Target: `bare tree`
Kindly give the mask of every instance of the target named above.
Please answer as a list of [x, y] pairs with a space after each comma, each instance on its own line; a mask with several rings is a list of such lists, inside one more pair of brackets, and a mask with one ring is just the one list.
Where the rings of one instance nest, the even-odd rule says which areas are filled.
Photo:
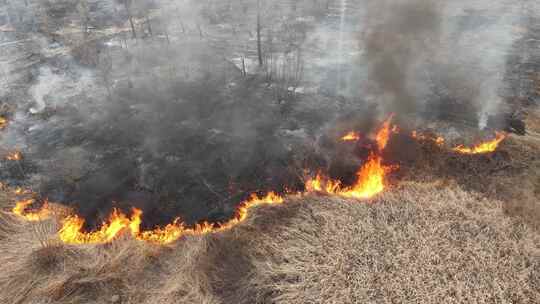
[[263, 64], [262, 44], [261, 31], [262, 27], [261, 22], [261, 9], [260, 0], [257, 0], [257, 50], [259, 65], [262, 66]]
[[131, 28], [132, 32], [132, 37], [133, 39], [137, 39], [137, 36], [134, 23], [133, 21], [132, 8], [132, 0], [123, 0], [124, 7], [125, 7], [128, 20], [130, 23]]

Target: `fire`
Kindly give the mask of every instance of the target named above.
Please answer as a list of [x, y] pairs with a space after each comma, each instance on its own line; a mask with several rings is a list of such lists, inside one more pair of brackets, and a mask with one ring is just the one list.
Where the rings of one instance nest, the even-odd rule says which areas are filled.
[[[203, 235], [231, 229], [246, 220], [251, 209], [263, 205], [278, 205], [284, 203], [284, 198], [275, 192], [270, 192], [265, 195], [251, 194], [249, 198], [239, 204], [233, 217], [227, 221], [214, 223], [203, 222], [191, 227], [178, 219], [163, 227], [156, 227], [150, 230], [142, 231], [141, 227], [143, 211], [133, 208], [130, 217], [119, 210], [114, 209], [108, 219], [103, 222], [97, 230], [91, 231], [84, 231], [85, 219], [77, 215], [71, 215], [64, 217], [61, 221], [62, 226], [59, 232], [59, 238], [66, 244], [107, 244], [122, 235], [128, 234], [135, 239], [158, 244], [168, 244], [174, 242], [187, 235]], [[386, 146], [392, 132], [398, 132], [391, 125], [392, 116], [384, 122], [383, 126], [374, 137], [377, 144], [377, 149], [371, 153], [366, 161], [358, 170], [356, 174], [357, 178], [354, 184], [350, 186], [345, 186], [339, 181], [326, 178], [320, 173], [314, 178], [305, 182], [305, 192], [321, 192], [349, 198], [362, 199], [369, 199], [382, 192], [385, 188], [385, 180], [387, 173], [395, 168], [384, 165], [381, 153]], [[52, 214], [46, 202], [40, 209], [28, 212], [28, 207], [33, 204], [35, 200], [25, 200], [17, 203], [12, 212], [31, 221], [44, 219]], [[21, 189], [17, 189], [16, 193], [21, 195], [25, 192]]]
[[344, 187], [340, 181], [336, 181], [322, 176], [319, 172], [315, 178], [306, 181], [306, 191], [311, 192], [320, 192], [337, 195], [350, 198], [363, 199], [369, 199], [382, 192], [385, 187], [385, 175], [394, 168], [382, 165], [382, 159], [380, 152], [385, 149], [387, 145], [392, 132], [397, 132], [397, 128], [391, 126], [392, 114], [383, 124], [382, 128], [378, 131], [375, 137], [378, 149], [377, 153], [373, 152], [370, 154], [366, 162], [356, 173], [357, 177], [356, 182], [351, 187]]
[[6, 127], [8, 122], [6, 118], [2, 117], [0, 117], [0, 130], [2, 130]]
[[15, 206], [12, 210], [13, 213], [29, 221], [41, 221], [50, 218], [51, 214], [48, 203], [49, 202], [45, 201], [42, 207], [36, 210], [28, 211], [26, 210], [36, 201], [33, 199], [29, 199], [25, 200], [17, 201]]
[[261, 197], [253, 193], [249, 199], [241, 203], [232, 219], [224, 223], [210, 223], [206, 222], [198, 224], [193, 227], [187, 227], [178, 219], [164, 227], [146, 231], [141, 231], [140, 227], [142, 220], [142, 210], [133, 208], [131, 218], [115, 208], [107, 221], [103, 222], [99, 230], [91, 232], [87, 232], [83, 231], [85, 220], [77, 215], [71, 216], [65, 219], [59, 232], [60, 238], [64, 243], [73, 244], [101, 244], [108, 243], [120, 236], [123, 233], [129, 233], [136, 239], [161, 244], [169, 244], [179, 239], [185, 235], [202, 235], [227, 230], [237, 225], [246, 219], [251, 208], [262, 205], [269, 205], [280, 204], [284, 202], [284, 198], [272, 191], [265, 196]]
[[350, 131], [350, 132], [346, 134], [346, 135], [341, 138], [341, 141], [356, 141], [360, 140], [361, 137], [359, 133], [354, 131]]
[[382, 156], [371, 154], [368, 159], [367, 163], [357, 172], [357, 182], [350, 188], [339, 194], [346, 197], [350, 197], [360, 199], [368, 199], [378, 194], [384, 190], [384, 182], [386, 173], [391, 169], [382, 165]]
[[339, 193], [342, 187], [341, 182], [332, 180], [325, 177], [320, 173], [318, 173], [315, 178], [307, 180], [305, 186], [307, 192], [324, 192], [330, 194], [335, 194]]
[[17, 151], [10, 153], [6, 156], [6, 160], [14, 161], [18, 161], [22, 160], [23, 156], [21, 152], [20, 151]]
[[110, 242], [116, 238], [119, 234], [121, 232], [130, 226], [132, 219], [128, 218], [125, 214], [115, 209], [111, 214], [108, 220], [102, 224], [99, 230], [91, 232], [82, 232], [85, 221], [84, 219], [76, 215], [70, 216], [65, 219], [62, 224], [62, 227], [59, 232], [60, 238], [64, 243], [75, 244], [101, 244]]
[[417, 140], [426, 141], [431, 141], [435, 143], [436, 145], [441, 147], [444, 145], [445, 141], [445, 140], [443, 137], [439, 136], [433, 136], [420, 133], [416, 131], [412, 131], [411, 133], [411, 137]]
[[481, 143], [478, 144], [472, 147], [466, 147], [462, 145], [455, 147], [453, 150], [459, 153], [466, 154], [480, 154], [494, 152], [498, 147], [501, 142], [506, 138], [506, 134], [500, 132], [496, 132], [496, 136], [493, 140]]
[[385, 187], [385, 175], [394, 168], [382, 165], [382, 157], [373, 153], [372, 153], [365, 164], [358, 170], [356, 182], [351, 187], [344, 187], [340, 181], [335, 181], [318, 174], [314, 179], [309, 179], [306, 183], [306, 190], [309, 192], [321, 192], [349, 198], [362, 199], [368, 199], [373, 197], [382, 192]]
[[389, 140], [390, 134], [392, 132], [393, 128], [391, 128], [391, 122], [392, 120], [394, 115], [392, 114], [383, 124], [382, 128], [380, 129], [376, 135], [375, 139], [377, 143], [378, 147], [380, 151], [384, 150]]

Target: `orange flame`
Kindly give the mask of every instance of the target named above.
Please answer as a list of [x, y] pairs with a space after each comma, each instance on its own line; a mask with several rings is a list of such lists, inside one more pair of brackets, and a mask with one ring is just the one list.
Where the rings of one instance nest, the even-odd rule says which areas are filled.
[[337, 195], [350, 198], [363, 199], [369, 199], [382, 192], [385, 187], [385, 175], [394, 168], [383, 165], [381, 156], [372, 153], [365, 164], [357, 171], [357, 179], [353, 186], [347, 187], [343, 187], [341, 182], [326, 178], [319, 174], [314, 178], [306, 181], [306, 190], [309, 192], [320, 192]]
[[280, 204], [284, 202], [283, 198], [274, 192], [270, 192], [266, 196], [262, 197], [252, 194], [249, 199], [241, 203], [232, 219], [224, 223], [217, 223], [213, 224], [206, 222], [195, 225], [195, 227], [187, 227], [178, 219], [162, 228], [158, 227], [153, 230], [145, 231], [140, 231], [142, 211], [138, 209], [133, 209], [131, 218], [119, 211], [115, 209], [107, 221], [103, 223], [99, 230], [91, 232], [83, 232], [83, 228], [85, 220], [78, 216], [72, 216], [65, 219], [59, 233], [61, 239], [64, 243], [73, 244], [102, 244], [110, 242], [118, 237], [124, 232], [129, 232], [135, 239], [161, 244], [169, 244], [179, 239], [185, 235], [202, 235], [227, 230], [237, 225], [246, 219], [248, 215], [249, 209], [261, 205], [267, 205]]
[[391, 122], [395, 114], [391, 114], [389, 118], [384, 122], [382, 127], [378, 132], [376, 135], [375, 139], [377, 143], [379, 150], [380, 151], [384, 150], [389, 140], [390, 135], [391, 131], [392, 133]]
[[6, 157], [7, 160], [14, 161], [18, 161], [22, 160], [23, 156], [21, 152], [19, 151], [14, 151], [16, 152], [9, 153]]
[[27, 211], [28, 207], [29, 207], [35, 202], [34, 199], [28, 199], [26, 200], [18, 201], [15, 206], [12, 210], [13, 213], [29, 221], [41, 221], [50, 218], [51, 214], [48, 203], [49, 202], [45, 201], [42, 207], [38, 209], [30, 211]]
[[481, 154], [493, 152], [497, 149], [499, 145], [506, 137], [505, 133], [500, 132], [496, 132], [496, 136], [493, 140], [477, 144], [471, 148], [472, 147], [466, 147], [462, 145], [455, 147], [453, 150], [459, 153], [466, 154]]
[[384, 190], [384, 181], [386, 173], [391, 169], [382, 165], [382, 159], [380, 155], [371, 154], [368, 159], [367, 163], [357, 172], [357, 182], [350, 189], [346, 189], [340, 195], [360, 199], [365, 199], [370, 198], [378, 194]]
[[341, 141], [357, 141], [361, 138], [359, 133], [354, 131], [351, 131], [345, 135], [341, 138]]
[[336, 181], [329, 179], [325, 177], [320, 173], [318, 173], [315, 178], [309, 179], [306, 181], [305, 186], [307, 192], [322, 192], [330, 194], [336, 194], [340, 192], [342, 187], [340, 181]]
[[5, 117], [0, 117], [0, 130], [2, 130], [6, 127], [8, 122], [7, 119], [3, 118]]
[[130, 226], [132, 220], [124, 214], [116, 209], [114, 209], [107, 222], [104, 222], [99, 230], [91, 232], [86, 232], [82, 231], [85, 221], [84, 219], [76, 215], [67, 217], [62, 223], [62, 227], [59, 232], [60, 239], [65, 243], [74, 244], [99, 244], [111, 242], [114, 239], [124, 230]]

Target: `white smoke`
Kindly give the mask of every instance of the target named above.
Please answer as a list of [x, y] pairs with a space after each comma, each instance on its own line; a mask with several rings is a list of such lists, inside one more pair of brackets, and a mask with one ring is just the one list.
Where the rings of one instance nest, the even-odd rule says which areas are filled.
[[40, 68], [40, 72], [37, 83], [30, 88], [30, 92], [34, 99], [36, 105], [30, 108], [30, 113], [35, 114], [41, 113], [45, 109], [47, 105], [45, 100], [49, 95], [49, 94], [57, 92], [61, 86], [63, 81], [62, 77], [52, 72], [51, 68], [47, 66]]

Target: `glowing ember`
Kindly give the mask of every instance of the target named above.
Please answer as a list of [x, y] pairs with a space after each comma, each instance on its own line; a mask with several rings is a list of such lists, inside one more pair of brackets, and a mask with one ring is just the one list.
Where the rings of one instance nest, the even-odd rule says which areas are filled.
[[436, 145], [441, 147], [444, 145], [445, 141], [445, 140], [443, 137], [439, 136], [435, 136], [423, 134], [416, 131], [412, 131], [411, 136], [413, 138], [417, 140], [426, 141], [431, 141], [435, 143]]
[[306, 191], [311, 192], [322, 192], [330, 194], [336, 194], [340, 192], [341, 187], [341, 182], [328, 179], [319, 173], [315, 178], [307, 180], [305, 184]]
[[16, 151], [11, 153], [6, 156], [6, 159], [12, 161], [18, 161], [22, 160], [23, 156], [21, 152], [20, 151]]
[[359, 133], [357, 132], [351, 131], [341, 138], [341, 141], [357, 141], [361, 138]]
[[45, 201], [42, 207], [38, 209], [28, 211], [27, 209], [35, 202], [33, 199], [28, 199], [26, 200], [18, 201], [15, 206], [12, 210], [13, 213], [29, 221], [40, 221], [48, 219], [51, 215], [47, 201]]
[[84, 232], [83, 227], [86, 221], [78, 216], [72, 216], [65, 219], [59, 233], [61, 239], [64, 243], [73, 244], [102, 244], [110, 242], [119, 236], [124, 232], [129, 232], [135, 239], [161, 244], [168, 244], [177, 240], [186, 235], [200, 235], [217, 232], [229, 229], [235, 226], [247, 218], [249, 209], [261, 205], [283, 204], [284, 200], [281, 196], [271, 192], [262, 198], [253, 193], [249, 199], [240, 204], [233, 218], [227, 222], [211, 224], [206, 222], [198, 224], [191, 228], [187, 227], [178, 219], [165, 227], [147, 231], [140, 231], [142, 211], [138, 209], [133, 209], [131, 218], [121, 212], [115, 209], [107, 221], [103, 223], [99, 230], [91, 232]]
[[14, 191], [13, 189], [13, 193], [16, 195], [21, 195], [29, 193], [29, 192], [25, 190], [20, 187], [17, 187]]
[[0, 130], [4, 129], [7, 125], [8, 121], [4, 117], [0, 117]]
[[499, 145], [506, 137], [507, 136], [503, 133], [499, 132], [496, 133], [496, 138], [490, 141], [486, 142], [480, 143], [471, 148], [470, 147], [466, 147], [462, 145], [459, 146], [454, 148], [453, 150], [459, 153], [466, 154], [480, 154], [493, 152], [497, 149]]

